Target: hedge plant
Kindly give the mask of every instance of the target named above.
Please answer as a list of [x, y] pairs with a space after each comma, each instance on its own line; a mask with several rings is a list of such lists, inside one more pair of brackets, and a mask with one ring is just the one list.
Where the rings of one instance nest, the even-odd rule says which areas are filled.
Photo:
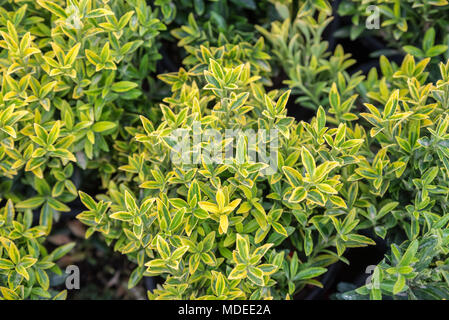
[[33, 216], [31, 210], [27, 210], [23, 213], [17, 213], [11, 200], [9, 200], [0, 212], [0, 241], [1, 245], [0, 254], [0, 290], [2, 299], [12, 300], [19, 299], [43, 299], [41, 298], [64, 299], [67, 295], [67, 291], [56, 292], [50, 288], [50, 273], [54, 274], [61, 275], [62, 271], [55, 262], [63, 256], [73, 248], [76, 243], [70, 243], [54, 249], [50, 254], [43, 244], [46, 234], [46, 228], [40, 225], [36, 226], [32, 225]]
[[[143, 0], [131, 1], [115, 1], [111, 8], [106, 1], [43, 1], [2, 1], [1, 12], [1, 72], [2, 76], [0, 112], [0, 171], [1, 187], [0, 198], [14, 200], [16, 210], [26, 212], [40, 210], [40, 224], [45, 232], [38, 234], [42, 241], [51, 230], [53, 218], [58, 219], [60, 213], [70, 211], [68, 204], [77, 198], [77, 188], [80, 184], [80, 170], [95, 169], [97, 179], [102, 179], [105, 184], [116, 169], [115, 162], [119, 161], [119, 155], [112, 153], [114, 140], [118, 137], [126, 138], [127, 133], [121, 128], [123, 124], [132, 123], [136, 113], [144, 113], [150, 117], [154, 111], [138, 112], [151, 96], [142, 97], [142, 87], [151, 77], [148, 73], [155, 70], [155, 64], [159, 57], [155, 36], [166, 27], [157, 19], [157, 15]], [[20, 297], [27, 297], [31, 294], [22, 290]], [[10, 282], [9, 290], [20, 290]], [[25, 225], [29, 227], [29, 216]], [[4, 242], [5, 249], [10, 245]]]
[[295, 102], [303, 107], [315, 110], [322, 106], [329, 106], [328, 94], [334, 81], [337, 85], [343, 99], [354, 98], [354, 88], [365, 78], [359, 73], [349, 74], [347, 70], [357, 61], [350, 58], [351, 54], [345, 54], [343, 47], [339, 44], [332, 53], [329, 49], [329, 43], [323, 39], [323, 33], [333, 19], [331, 12], [327, 6], [321, 7], [305, 2], [297, 11], [293, 11], [293, 1], [286, 1], [290, 4], [278, 4], [277, 9], [284, 16], [284, 20], [272, 22], [270, 30], [257, 25], [257, 30], [261, 32], [270, 43], [272, 53], [276, 59], [276, 63], [287, 75], [288, 79], [283, 82], [292, 89], [293, 94], [297, 96]]
[[[358, 160], [355, 153], [363, 141], [344, 124], [332, 129], [326, 126], [326, 115], [322, 107], [312, 124], [300, 124], [285, 115], [289, 91], [281, 93], [274, 91], [265, 93], [251, 72], [249, 64], [226, 68], [211, 58], [211, 64], [204, 74], [206, 84], [201, 90], [194, 81], [191, 86], [185, 85], [162, 105], [163, 121], [156, 127], [146, 118], [142, 117], [143, 130], [134, 137], [142, 144], [139, 165], [133, 159], [121, 169], [135, 173], [132, 182], [137, 189], [122, 185], [107, 198], [107, 203], [98, 203], [83, 193], [84, 202], [90, 210], [77, 216], [95, 231], [101, 231], [109, 241], [116, 240], [115, 248], [133, 258], [139, 266], [136, 270], [140, 275], [163, 275], [165, 282], [161, 289], [156, 291], [150, 298], [205, 298], [227, 296], [229, 291], [240, 298], [284, 298], [295, 293], [307, 284], [320, 285], [314, 278], [326, 271], [325, 267], [340, 259], [346, 247], [363, 246], [374, 242], [356, 232], [359, 221], [353, 199], [339, 191], [343, 186], [341, 173], [346, 171]], [[193, 152], [178, 165], [171, 164], [170, 155], [175, 144], [173, 132], [180, 129], [187, 133], [195, 134], [195, 124], [204, 132], [211, 128], [223, 133], [225, 129], [240, 130], [279, 130], [278, 153], [275, 160], [263, 153], [260, 157], [276, 164], [268, 170], [266, 162], [251, 160], [245, 138], [240, 138], [234, 143], [235, 155], [220, 164], [214, 164], [207, 154]], [[300, 266], [297, 253], [291, 257], [293, 268], [288, 271], [282, 264], [283, 258], [291, 252], [285, 248], [288, 241], [304, 260]], [[228, 279], [220, 294], [209, 291], [220, 278]], [[214, 143], [232, 143], [225, 141], [212, 141], [203, 137], [201, 149], [212, 150]], [[271, 143], [268, 132], [262, 143]], [[200, 146], [192, 145], [192, 150], [198, 150]], [[269, 278], [272, 273], [278, 284]]]
[[[403, 296], [413, 299], [433, 298], [446, 299], [448, 294], [447, 288], [448, 282], [448, 239], [447, 227], [449, 217], [446, 204], [449, 191], [447, 183], [447, 172], [449, 168], [447, 143], [449, 120], [446, 112], [449, 63], [440, 65], [441, 78], [435, 83], [427, 83], [425, 69], [428, 59], [416, 64], [412, 56], [408, 55], [404, 60], [400, 68], [394, 70], [385, 59], [382, 63], [385, 71], [392, 72], [393, 84], [389, 93], [383, 91], [381, 86], [381, 94], [388, 94], [386, 103], [365, 104], [367, 111], [360, 114], [369, 123], [367, 127], [367, 159], [360, 162], [350, 180], [357, 181], [366, 186], [371, 200], [366, 212], [368, 226], [373, 227], [376, 234], [383, 238], [391, 239], [391, 254], [376, 268], [370, 284], [358, 290], [357, 293], [366, 294], [375, 299], [379, 299], [383, 296]], [[379, 97], [373, 94], [373, 98]]]
[[[351, 264], [351, 248], [386, 245], [385, 258], [379, 259], [365, 283], [340, 284], [335, 299], [447, 299], [449, 295], [449, 215], [446, 204], [449, 191], [449, 113], [449, 64], [445, 31], [447, 1], [364, 1], [140, 0], [0, 0], [0, 299], [65, 299], [68, 291], [53, 287], [50, 278], [63, 273], [59, 259], [73, 253], [75, 242], [55, 248], [45, 240], [73, 214], [86, 226], [86, 241], [92, 241], [94, 233], [135, 265], [128, 281], [128, 289], [142, 285], [144, 277], [154, 277], [158, 286], [147, 291], [148, 299], [289, 299], [305, 297], [315, 288], [329, 288], [326, 278], [334, 265]], [[385, 45], [367, 73], [342, 40], [347, 34], [353, 40], [379, 38]], [[367, 31], [366, 24], [372, 4], [380, 9], [381, 29]], [[350, 25], [342, 25], [338, 14], [351, 17]], [[82, 213], [75, 209], [79, 201], [84, 205]], [[392, 52], [401, 54], [393, 60], [388, 57]]]
[[[73, 162], [81, 169], [95, 167], [103, 178], [117, 169], [111, 164], [104, 164], [105, 160], [117, 158], [111, 153], [113, 139], [127, 133], [121, 133], [121, 125], [132, 122], [132, 116], [141, 106], [137, 99], [142, 95], [141, 88], [145, 76], [139, 78], [137, 63], [146, 61], [148, 71], [155, 68], [151, 66], [158, 58], [157, 49], [153, 39], [164, 26], [158, 20], [144, 1], [118, 1], [112, 8], [107, 5], [107, 1], [69, 1], [64, 8], [58, 3], [44, 0], [24, 2], [19, 8], [15, 3], [2, 6], [3, 23], [2, 40], [2, 94], [1, 127], [2, 143], [0, 155], [2, 176], [10, 179], [20, 174], [22, 182], [36, 191], [38, 196], [25, 199], [17, 204], [18, 209], [33, 209], [42, 207], [41, 221], [47, 225], [51, 219], [45, 215], [71, 210], [64, 204], [77, 198], [77, 188], [70, 179], [74, 171]], [[131, 98], [134, 102], [132, 106], [127, 108], [126, 104]], [[45, 187], [52, 184], [51, 191]]]

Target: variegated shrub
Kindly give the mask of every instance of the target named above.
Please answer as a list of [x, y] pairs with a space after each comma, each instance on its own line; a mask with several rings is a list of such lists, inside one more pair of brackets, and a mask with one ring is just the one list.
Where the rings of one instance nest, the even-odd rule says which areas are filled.
[[[89, 231], [100, 231], [120, 251], [126, 254], [138, 264], [131, 285], [144, 275], [150, 276], [161, 275], [164, 279], [162, 286], [150, 294], [150, 298], [287, 298], [300, 290], [307, 284], [320, 285], [316, 277], [326, 271], [326, 267], [341, 258], [346, 247], [362, 246], [374, 243], [357, 232], [360, 219], [354, 184], [345, 184], [348, 176], [359, 159], [357, 153], [363, 142], [360, 129], [351, 130], [345, 123], [333, 128], [326, 126], [326, 115], [322, 107], [312, 123], [297, 123], [293, 118], [287, 117], [285, 107], [290, 93], [273, 91], [265, 93], [256, 76], [252, 76], [249, 64], [225, 68], [213, 59], [204, 74], [206, 86], [198, 87], [197, 82], [186, 83], [162, 104], [163, 120], [158, 126], [141, 116], [143, 128], [134, 137], [140, 144], [140, 152], [130, 157], [129, 164], [120, 168], [131, 175], [128, 183], [115, 186], [98, 203], [82, 192], [81, 198], [89, 210], [79, 215], [79, 219], [91, 227]], [[193, 134], [195, 122], [203, 133], [212, 128], [224, 135], [225, 130], [277, 130], [279, 133], [275, 167], [263, 174], [265, 168], [269, 166], [269, 154], [255, 162], [248, 154], [256, 147], [248, 137], [239, 135], [232, 149], [234, 154], [219, 164], [207, 158], [215, 143], [225, 146], [233, 141], [204, 138], [191, 146], [190, 153], [178, 164], [172, 159], [176, 154], [174, 132], [180, 129]], [[268, 133], [262, 143], [270, 143]]]
[[[2, 2], [0, 23], [2, 40], [0, 61], [2, 82], [0, 100], [0, 172], [2, 181], [23, 175], [22, 182], [36, 191], [38, 196], [33, 197], [31, 192], [14, 196], [20, 201], [15, 208], [42, 208], [42, 213], [50, 215], [54, 212], [70, 211], [65, 204], [76, 198], [77, 190], [71, 178], [75, 168], [96, 168], [102, 178], [107, 179], [117, 169], [108, 162], [117, 158], [110, 153], [113, 140], [127, 133], [120, 126], [132, 122], [132, 113], [139, 113], [140, 101], [134, 101], [133, 105], [127, 107], [127, 101], [138, 99], [141, 94], [142, 81], [148, 76], [139, 74], [139, 64], [146, 60], [148, 72], [158, 57], [154, 38], [163, 27], [144, 1], [115, 1], [111, 8], [106, 1], [43, 1]], [[51, 221], [50, 217], [42, 217], [42, 221]], [[50, 185], [52, 189], [41, 187]]]
[[[338, 41], [328, 41], [338, 2], [323, 0], [155, 0], [0, 0], [0, 299], [61, 299], [68, 295], [51, 288], [51, 277], [62, 272], [56, 262], [73, 248], [73, 243], [51, 250], [45, 240], [62, 212], [72, 212], [78, 198], [87, 208], [76, 217], [87, 226], [87, 240], [97, 231], [108, 245], [136, 264], [128, 283], [129, 289], [139, 284], [143, 277], [156, 277], [157, 289], [147, 291], [149, 299], [288, 299], [306, 296], [313, 287], [322, 287], [328, 267], [339, 262], [350, 264], [348, 248], [372, 246], [383, 240], [388, 248], [385, 258], [376, 265], [364, 286], [349, 286], [334, 297], [345, 299], [449, 299], [449, 217], [447, 202], [449, 190], [449, 62], [438, 64], [447, 50], [443, 12], [447, 11], [447, 1], [339, 1], [338, 12], [352, 16], [351, 39], [361, 36], [370, 4], [380, 7], [383, 30], [362, 33], [380, 35], [393, 52], [405, 55], [400, 64], [383, 56], [366, 75], [356, 69], [357, 63]], [[333, 35], [345, 36], [346, 29], [341, 29]]]
[[56, 292], [50, 288], [50, 274], [61, 275], [63, 271], [54, 263], [72, 249], [76, 243], [70, 243], [57, 248], [49, 254], [43, 243], [48, 230], [43, 226], [32, 226], [33, 216], [31, 210], [27, 210], [23, 213], [16, 212], [13, 204], [10, 199], [4, 207], [0, 209], [0, 285], [1, 299], [13, 300], [20, 299], [44, 299], [42, 298], [64, 299], [67, 295], [67, 291]]

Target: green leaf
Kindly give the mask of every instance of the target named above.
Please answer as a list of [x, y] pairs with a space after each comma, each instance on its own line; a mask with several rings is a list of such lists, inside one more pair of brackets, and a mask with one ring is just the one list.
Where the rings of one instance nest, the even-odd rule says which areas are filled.
[[318, 109], [316, 119], [317, 121], [318, 131], [320, 131], [325, 127], [326, 123], [326, 114], [323, 107], [321, 105]]
[[296, 170], [292, 168], [287, 166], [283, 166], [282, 169], [286, 177], [290, 183], [293, 187], [297, 187], [302, 182], [303, 178], [301, 174]]
[[426, 32], [423, 39], [423, 49], [425, 52], [429, 50], [432, 46], [433, 47], [435, 40], [435, 29], [432, 27], [426, 31]]
[[69, 212], [70, 210], [70, 208], [68, 206], [61, 202], [53, 198], [47, 198], [47, 202], [50, 207], [57, 211], [64, 212]]
[[224, 80], [224, 74], [222, 69], [219, 63], [213, 59], [210, 59], [210, 68], [213, 73], [218, 79], [223, 80]]
[[404, 254], [401, 259], [399, 263], [399, 266], [409, 266], [412, 262], [415, 257], [419, 245], [418, 240], [413, 240], [415, 241], [412, 241]]
[[327, 13], [327, 14], [331, 14], [332, 10], [332, 8], [328, 2], [327, 0], [315, 0], [312, 2], [315, 7], [321, 11]]
[[275, 110], [276, 108], [276, 113], [279, 114], [284, 110], [290, 95], [291, 91], [292, 90], [289, 90], [287, 91], [281, 95], [281, 96], [278, 100], [276, 104]]
[[399, 90], [395, 90], [388, 100], [385, 106], [384, 113], [384, 119], [388, 119], [390, 116], [394, 114], [398, 105], [399, 99]]
[[407, 45], [403, 47], [403, 50], [407, 53], [412, 55], [416, 57], [424, 57], [425, 55], [425, 53], [420, 49], [414, 46], [408, 45]]
[[169, 258], [171, 254], [169, 246], [167, 242], [159, 235], [158, 234], [156, 243], [157, 245], [157, 250], [163, 259], [167, 259]]
[[58, 260], [64, 256], [74, 248], [76, 244], [75, 242], [71, 242], [71, 243], [66, 244], [55, 249], [51, 254], [53, 261]]
[[401, 275], [399, 275], [397, 280], [394, 285], [393, 290], [393, 294], [395, 295], [399, 293], [404, 289], [405, 285], [405, 277]]
[[92, 127], [92, 130], [95, 132], [102, 132], [114, 129], [117, 126], [116, 123], [108, 121], [98, 121], [100, 122], [96, 122]]
[[50, 285], [50, 281], [48, 276], [46, 272], [40, 268], [36, 268], [36, 278], [39, 283], [44, 290], [48, 290]]
[[316, 167], [315, 161], [310, 152], [304, 147], [303, 146], [301, 153], [302, 163], [310, 177], [312, 177], [314, 174]]
[[184, 214], [185, 210], [181, 209], [182, 210], [178, 210], [172, 220], [169, 226], [169, 230], [171, 231], [175, 231], [176, 230], [182, 225], [184, 217]]
[[334, 82], [331, 87], [331, 89], [329, 95], [329, 100], [330, 104], [334, 110], [339, 110], [340, 106], [340, 96], [337, 89], [336, 83]]
[[140, 267], [137, 267], [131, 274], [128, 281], [128, 289], [130, 289], [136, 286], [143, 277], [144, 269]]
[[119, 221], [129, 222], [133, 221], [134, 215], [128, 212], [122, 211], [118, 211], [120, 212], [116, 212], [110, 215], [111, 218], [114, 219], [121, 220]]
[[242, 264], [238, 264], [230, 273], [228, 276], [228, 279], [232, 280], [237, 279], [242, 279], [246, 277], [247, 275], [246, 266]]
[[393, 201], [384, 205], [378, 212], [376, 216], [376, 219], [379, 219], [388, 213], [392, 213], [390, 212], [395, 209], [399, 204], [398, 202]]
[[249, 255], [249, 244], [247, 239], [243, 237], [239, 234], [237, 234], [236, 239], [236, 247], [239, 254], [245, 261], [249, 260], [250, 256]]
[[279, 223], [277, 222], [272, 222], [272, 226], [275, 231], [280, 234], [286, 237], [288, 236], [288, 234], [284, 227]]
[[288, 201], [293, 203], [297, 203], [303, 201], [307, 196], [307, 192], [304, 187], [298, 187], [294, 189]]
[[138, 207], [137, 206], [136, 201], [132, 195], [131, 194], [131, 193], [126, 190], [125, 193], [125, 203], [127, 210], [135, 213], [138, 211]]
[[65, 14], [65, 10], [55, 3], [49, 0], [37, 0], [37, 3], [41, 6], [50, 11], [54, 14], [60, 18], [67, 19], [68, 17], [66, 13]]
[[1, 259], [0, 257], [0, 270], [6, 270], [13, 269], [14, 267], [14, 263], [13, 263], [9, 260], [5, 259]]
[[250, 281], [259, 286], [264, 286], [264, 279], [263, 275], [264, 275], [262, 270], [258, 268], [251, 266], [247, 268], [247, 276]]
[[62, 291], [53, 297], [53, 300], [66, 300], [67, 298], [67, 290], [64, 290]]
[[347, 206], [345, 202], [341, 197], [337, 196], [332, 196], [329, 198], [331, 202], [339, 207], [343, 208], [347, 208]]
[[253, 215], [257, 222], [260, 227], [260, 228], [265, 229], [267, 225], [267, 217], [265, 212], [261, 204], [257, 202], [253, 202], [253, 204], [256, 208], [257, 209], [253, 210], [250, 211], [252, 215]]
[[95, 210], [96, 208], [96, 203], [93, 199], [92, 197], [85, 193], [81, 191], [79, 191], [80, 200], [82, 201], [82, 202], [87, 208], [91, 210]]
[[44, 197], [34, 197], [20, 202], [16, 204], [16, 208], [19, 209], [34, 209], [39, 207], [44, 203], [45, 199]]
[[440, 55], [444, 53], [448, 50], [448, 46], [446, 45], [438, 45], [434, 46], [426, 51], [426, 56], [431, 57], [435, 57]]
[[18, 295], [12, 290], [8, 288], [4, 287], [0, 287], [0, 291], [3, 297], [7, 300], [21, 300], [21, 297]]
[[295, 275], [294, 279], [295, 281], [304, 280], [315, 278], [327, 272], [327, 270], [326, 268], [318, 267], [312, 267], [302, 270]]
[[348, 236], [348, 240], [358, 243], [359, 243], [362, 245], [375, 245], [376, 243], [371, 239], [365, 236], [356, 234], [351, 234], [349, 235]]
[[133, 82], [127, 81], [122, 81], [112, 84], [112, 85], [111, 89], [115, 92], [122, 93], [122, 92], [126, 92], [135, 88], [139, 85], [138, 84]]

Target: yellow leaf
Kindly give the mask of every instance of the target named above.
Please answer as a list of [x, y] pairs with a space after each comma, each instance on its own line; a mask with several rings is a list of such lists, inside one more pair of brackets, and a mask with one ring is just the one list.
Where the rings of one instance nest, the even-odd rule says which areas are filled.
[[219, 232], [220, 234], [227, 233], [227, 228], [228, 230], [229, 223], [227, 215], [221, 215], [220, 217], [220, 221]]
[[197, 204], [199, 205], [201, 209], [205, 210], [208, 212], [215, 214], [219, 213], [219, 209], [218, 206], [213, 203], [205, 201], [201, 201]]

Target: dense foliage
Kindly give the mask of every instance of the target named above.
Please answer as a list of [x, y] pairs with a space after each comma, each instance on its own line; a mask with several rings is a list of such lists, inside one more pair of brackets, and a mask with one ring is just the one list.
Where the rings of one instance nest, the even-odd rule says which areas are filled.
[[[449, 299], [449, 114], [449, 38], [446, 33], [448, 1], [360, 0], [356, 1], [232, 0], [0, 0], [0, 299], [64, 299], [68, 292], [52, 289], [50, 278], [63, 272], [57, 261], [74, 249], [74, 242], [53, 249], [46, 241], [57, 223], [81, 201], [85, 208], [76, 218], [87, 226], [86, 239], [98, 233], [107, 244], [135, 264], [127, 285], [132, 289], [146, 277], [156, 277], [159, 285], [148, 293], [149, 299], [290, 299], [303, 296], [314, 287], [322, 287], [329, 268], [337, 263], [351, 264], [346, 254], [351, 248], [376, 246], [381, 242], [388, 246], [384, 259], [375, 266], [366, 283], [344, 284], [336, 299]], [[366, 73], [343, 45], [358, 39], [382, 41], [384, 48], [370, 54], [375, 56], [374, 67]], [[376, 9], [380, 20], [379, 29], [366, 28]], [[349, 25], [337, 25], [335, 17], [349, 17]]]

